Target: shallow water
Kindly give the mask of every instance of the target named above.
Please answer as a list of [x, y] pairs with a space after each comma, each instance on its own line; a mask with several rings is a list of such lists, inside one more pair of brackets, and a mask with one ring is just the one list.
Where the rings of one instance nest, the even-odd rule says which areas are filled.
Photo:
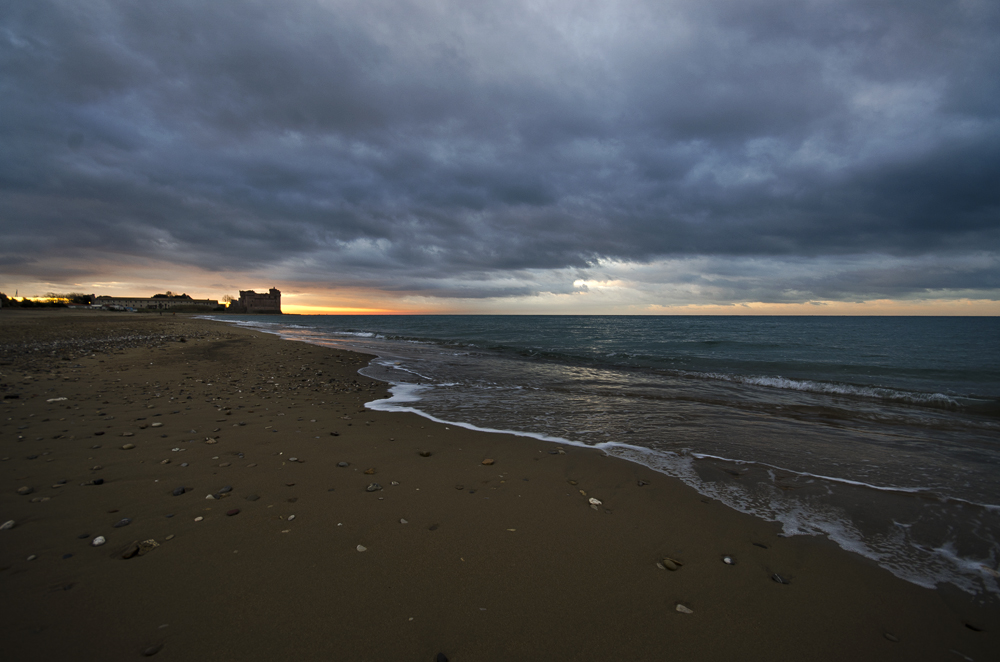
[[904, 579], [929, 587], [947, 581], [971, 593], [1000, 595], [1000, 342], [1000, 320], [993, 318], [582, 317], [508, 316], [293, 316], [274, 318], [222, 317], [298, 340], [362, 350], [380, 356], [362, 373], [392, 383], [394, 398], [369, 404], [383, 410], [410, 410], [455, 424], [507, 431], [596, 447], [675, 477], [738, 510], [781, 523], [786, 534], [825, 534], [843, 547], [865, 555]]

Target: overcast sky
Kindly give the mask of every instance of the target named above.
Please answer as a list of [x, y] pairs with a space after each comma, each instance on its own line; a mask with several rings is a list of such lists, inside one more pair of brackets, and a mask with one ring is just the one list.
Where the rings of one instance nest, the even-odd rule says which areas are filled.
[[217, 298], [241, 288], [278, 286], [299, 304], [383, 309], [527, 312], [664, 312], [680, 306], [984, 300], [1000, 310], [1000, 1], [898, 0], [413, 1], [31, 0], [0, 5], [0, 291], [39, 294], [51, 290], [147, 295], [168, 289]]

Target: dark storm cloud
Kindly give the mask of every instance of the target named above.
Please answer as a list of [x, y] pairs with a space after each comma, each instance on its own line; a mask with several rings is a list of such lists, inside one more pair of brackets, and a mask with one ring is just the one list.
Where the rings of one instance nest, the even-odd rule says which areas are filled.
[[[997, 291], [996, 260], [966, 268], [972, 255], [995, 255], [1000, 242], [1000, 9], [995, 2], [794, 2], [790, 0], [590, 3], [250, 2], [56, 2], [6, 3], [0, 11], [0, 191], [4, 245], [3, 273], [43, 276], [52, 262], [119, 253], [221, 270], [276, 270], [298, 281], [354, 283], [437, 296], [520, 296], [567, 288], [524, 271], [592, 268], [603, 259], [640, 262], [708, 256], [714, 261], [765, 259], [775, 273], [755, 287], [721, 288], [719, 296], [765, 300], [899, 296], [940, 290]], [[838, 258], [864, 255], [893, 257], [890, 273], [857, 259], [848, 274], [835, 271]], [[800, 259], [812, 260], [822, 283], [796, 270]]]

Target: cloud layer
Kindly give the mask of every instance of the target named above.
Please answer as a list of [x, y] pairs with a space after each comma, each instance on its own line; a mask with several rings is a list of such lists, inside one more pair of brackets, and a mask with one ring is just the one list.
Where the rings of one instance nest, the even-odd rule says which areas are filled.
[[878, 1], [706, 0], [602, 2], [329, 1], [252, 2], [163, 0], [154, 3], [35, 0], [0, 7], [0, 274], [9, 279], [66, 280], [107, 277], [110, 262], [155, 260], [203, 270], [250, 272], [301, 284], [366, 287], [407, 295], [451, 298], [518, 297], [580, 290], [580, 283], [628, 277], [635, 292], [700, 302], [841, 300], [935, 296], [1000, 297], [1000, 5], [988, 0]]

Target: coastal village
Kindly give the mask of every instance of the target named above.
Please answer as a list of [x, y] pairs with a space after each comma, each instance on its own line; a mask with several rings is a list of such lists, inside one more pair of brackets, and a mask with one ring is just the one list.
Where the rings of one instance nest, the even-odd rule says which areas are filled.
[[265, 293], [258, 293], [253, 290], [240, 290], [238, 299], [231, 298], [221, 303], [217, 300], [209, 299], [195, 299], [186, 294], [174, 294], [169, 291], [149, 297], [130, 297], [97, 296], [93, 294], [48, 295], [40, 299], [23, 298], [19, 301], [0, 294], [0, 307], [63, 307], [134, 312], [162, 311], [181, 312], [225, 312], [237, 314], [281, 314], [281, 291], [272, 287]]

